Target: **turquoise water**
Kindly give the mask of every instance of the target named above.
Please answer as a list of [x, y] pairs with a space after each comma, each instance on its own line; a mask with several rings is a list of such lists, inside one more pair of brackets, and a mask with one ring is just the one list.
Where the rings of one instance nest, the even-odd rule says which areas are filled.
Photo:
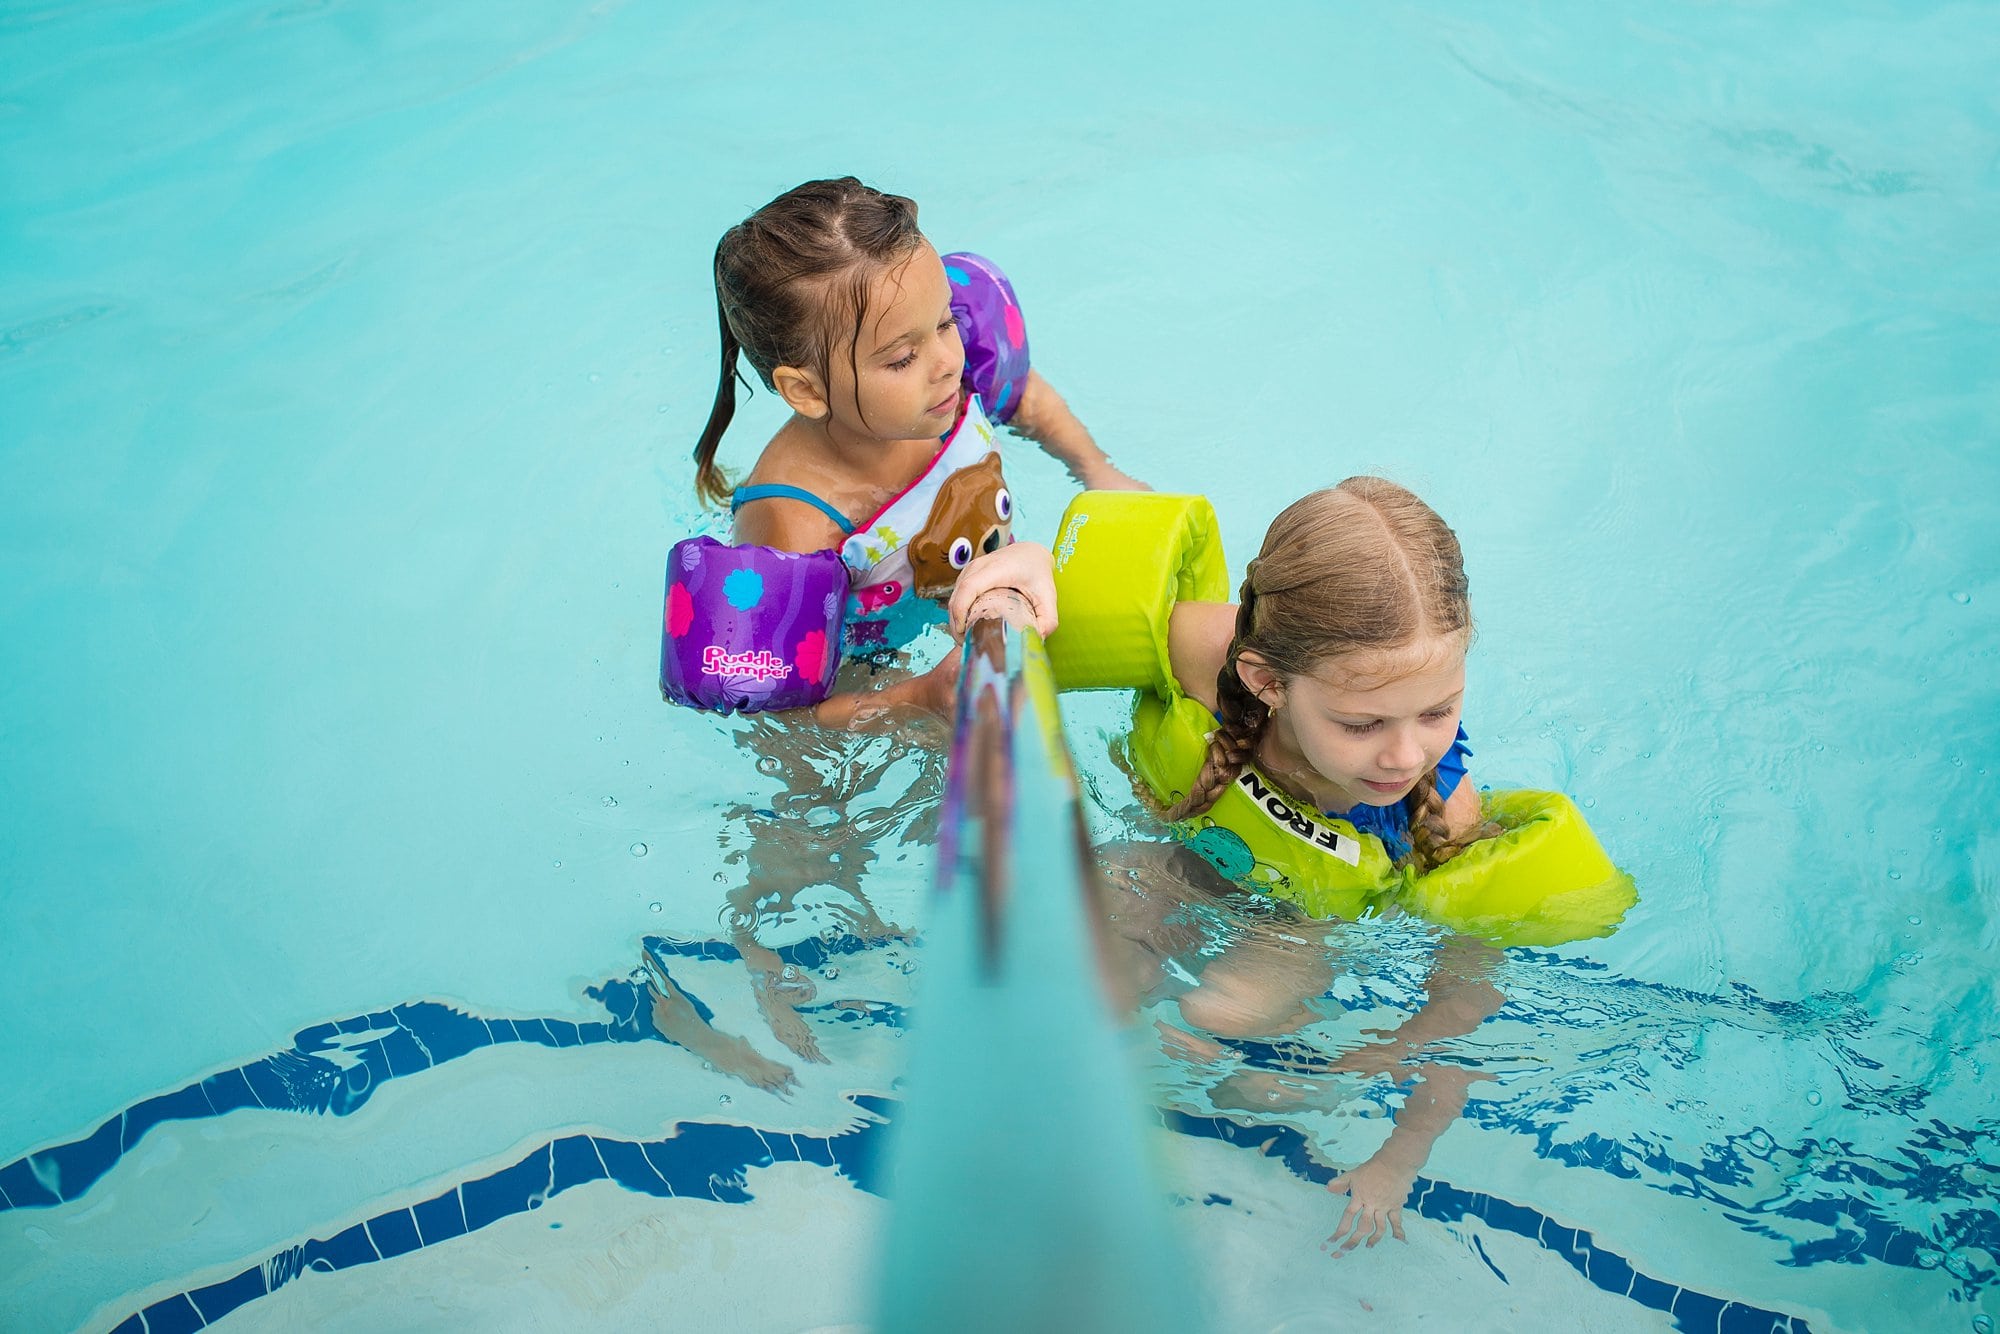
[[[1967, 1328], [1995, 1311], [1994, 838], [2000, 379], [2000, 17], [1977, 5], [1457, 8], [1152, 6], [1143, 24], [1060, 9], [961, 10], [308, 4], [13, 5], [0, 12], [0, 738], [1, 1188], [63, 1191], [49, 1151], [204, 1079], [300, 1050], [369, 1084], [343, 1115], [199, 1108], [123, 1144], [69, 1202], [0, 1214], [8, 1327], [97, 1327], [504, 1168], [563, 1136], [696, 1148], [745, 1201], [658, 1199], [599, 1180], [444, 1244], [287, 1283], [229, 1320], [365, 1320], [421, 1296], [447, 1325], [497, 1310], [629, 1326], [663, 1302], [783, 1329], [859, 1322], [882, 1199], [831, 1166], [893, 1095], [916, 980], [941, 762], [907, 742], [823, 743], [761, 773], [731, 725], [664, 708], [653, 691], [661, 555], [695, 525], [686, 454], [714, 388], [707, 256], [720, 229], [796, 180], [848, 170], [917, 198], [932, 237], [1000, 258], [1022, 288], [1041, 365], [1124, 466], [1160, 486], [1209, 492], [1239, 570], [1271, 514], [1306, 487], [1371, 470], [1413, 485], [1459, 530], [1473, 575], [1475, 778], [1573, 791], [1643, 895], [1616, 937], [1506, 964], [1507, 1009], [1448, 1054], [1494, 1075], [1430, 1156], [1427, 1180], [1549, 1220], [1424, 1214], [1405, 1246], [1332, 1263], [1315, 1249], [1337, 1214], [1306, 1160], [1350, 1166], [1378, 1140], [1394, 1091], [1354, 1084], [1320, 1107], [1249, 1113], [1217, 1105], [1211, 1079], [1160, 1057], [1154, 1090], [1173, 1115], [1276, 1128], [1298, 1169], [1175, 1123], [1162, 1136], [1223, 1327], [1305, 1328], [1306, 1313], [1562, 1312], [1620, 1329], [1666, 1318], [1550, 1239], [1578, 1227], [1648, 1280], [1832, 1329]], [[613, 1024], [649, 936], [682, 985], [798, 1084], [784, 1099]], [[1408, 1011], [1424, 942], [1381, 931], [1337, 942], [1358, 975], [1316, 1045]], [[780, 1046], [738, 960], [763, 946], [818, 988], [799, 1022], [825, 1064]], [[477, 1017], [490, 1040], [398, 1067], [389, 1007], [428, 1001]], [[1074, 748], [1115, 832], [1127, 791], [1103, 752], [1115, 701], [1072, 701]], [[1008, 462], [1027, 530], [1051, 527], [1069, 489], [1057, 466], [1027, 452]], [[728, 438], [739, 467], [778, 418], [760, 396]], [[733, 1126], [795, 1134], [800, 1156], [740, 1154]]]

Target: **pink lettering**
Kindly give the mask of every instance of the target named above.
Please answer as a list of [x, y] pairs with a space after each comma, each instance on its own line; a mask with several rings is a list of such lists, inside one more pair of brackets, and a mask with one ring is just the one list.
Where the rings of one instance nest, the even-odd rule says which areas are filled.
[[702, 660], [702, 672], [707, 675], [730, 676], [749, 676], [759, 680], [782, 678], [791, 675], [792, 667], [766, 649], [730, 655], [719, 645], [711, 644], [704, 649]]

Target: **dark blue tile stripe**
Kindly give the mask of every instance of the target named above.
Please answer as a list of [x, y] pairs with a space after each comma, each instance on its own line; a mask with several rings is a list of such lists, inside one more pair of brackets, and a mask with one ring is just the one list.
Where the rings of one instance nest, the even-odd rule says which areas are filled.
[[[610, 1020], [582, 1023], [559, 1019], [484, 1019], [440, 1002], [412, 1002], [379, 1012], [314, 1025], [295, 1035], [293, 1047], [239, 1068], [222, 1071], [176, 1091], [146, 1099], [107, 1121], [83, 1139], [46, 1148], [0, 1167], [0, 1211], [49, 1207], [78, 1198], [107, 1174], [152, 1128], [169, 1121], [207, 1119], [245, 1108], [346, 1116], [363, 1106], [385, 1080], [416, 1074], [488, 1046], [514, 1042], [558, 1048], [636, 1041], [667, 1041], [654, 1026], [644, 984], [615, 978], [585, 991], [611, 1014]], [[776, 951], [787, 962], [808, 970], [888, 942], [843, 934], [831, 941], [815, 936]], [[734, 962], [741, 958], [735, 947], [712, 941], [682, 942], [652, 935], [644, 943], [656, 956]], [[905, 1012], [893, 1004], [813, 1007], [842, 1022], [904, 1026]], [[688, 997], [706, 1020], [713, 1015], [691, 992]]]
[[279, 1253], [229, 1279], [158, 1300], [121, 1323], [117, 1331], [197, 1329], [279, 1289], [308, 1269], [332, 1273], [408, 1253], [532, 1210], [563, 1191], [596, 1180], [613, 1180], [629, 1191], [659, 1198], [692, 1197], [727, 1203], [749, 1203], [746, 1172], [778, 1162], [834, 1163], [858, 1188], [880, 1195], [879, 1153], [891, 1101], [858, 1094], [849, 1100], [871, 1114], [857, 1128], [836, 1136], [761, 1133], [751, 1127], [725, 1123], [684, 1123], [671, 1138], [642, 1143], [581, 1134], [553, 1140], [499, 1171], [412, 1206], [380, 1214], [324, 1239], [313, 1239]]
[[[1805, 1319], [1719, 1299], [1690, 1289], [1654, 1280], [1640, 1273], [1624, 1258], [1598, 1246], [1589, 1232], [1564, 1226], [1533, 1209], [1479, 1192], [1465, 1191], [1438, 1180], [1420, 1177], [1412, 1193], [1412, 1207], [1423, 1216], [1445, 1224], [1474, 1216], [1493, 1228], [1528, 1238], [1562, 1258], [1595, 1286], [1675, 1316], [1677, 1327], [1692, 1334], [1733, 1334], [1754, 1329], [1759, 1334], [1811, 1334]], [[1221, 1116], [1201, 1116], [1170, 1110], [1157, 1113], [1162, 1123], [1178, 1133], [1230, 1143], [1276, 1159], [1299, 1178], [1323, 1185], [1338, 1174], [1312, 1157], [1305, 1136], [1290, 1127], [1240, 1124]], [[1481, 1248], [1478, 1255], [1503, 1282], [1508, 1281]]]

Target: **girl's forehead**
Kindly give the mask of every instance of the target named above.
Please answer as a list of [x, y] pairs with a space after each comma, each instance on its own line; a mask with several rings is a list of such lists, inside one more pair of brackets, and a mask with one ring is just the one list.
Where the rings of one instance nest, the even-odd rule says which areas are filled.
[[881, 267], [869, 281], [869, 305], [871, 332], [878, 337], [894, 337], [906, 331], [902, 328], [920, 314], [922, 319], [930, 319], [934, 313], [931, 307], [949, 300], [949, 286], [940, 257], [927, 240], [920, 240], [916, 249], [903, 259]]
[[1417, 712], [1433, 707], [1464, 690], [1466, 644], [1462, 635], [1430, 636], [1398, 649], [1361, 651], [1340, 655], [1322, 662], [1305, 681], [1324, 705], [1337, 711], [1380, 714]]

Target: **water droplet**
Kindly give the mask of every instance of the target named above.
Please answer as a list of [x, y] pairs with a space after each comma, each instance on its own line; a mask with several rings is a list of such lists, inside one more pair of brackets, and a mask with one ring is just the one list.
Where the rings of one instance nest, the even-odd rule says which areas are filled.
[[1922, 921], [1920, 915], [1912, 914], [1907, 919], [1909, 924], [1914, 926], [1921, 925]]
[[1809, 1091], [1806, 1095], [1806, 1101], [1813, 1106], [1819, 1106], [1822, 1102], [1822, 1096], [1817, 1090]]
[[631, 845], [630, 850], [631, 855], [635, 857], [643, 857], [647, 855], [649, 851], [648, 846], [643, 842], [636, 842]]
[[560, 869], [563, 867], [563, 863], [560, 859], [553, 861], [553, 869]]
[[665, 414], [670, 410], [667, 404], [662, 404], [658, 406], [657, 411], [660, 414]]
[[1969, 605], [1972, 600], [1972, 594], [1968, 591], [1955, 591], [1950, 594], [1953, 601], [1961, 605]]
[[1585, 809], [1593, 809], [1597, 803], [1594, 798], [1586, 796], [1582, 799], [1581, 804]]
[[1887, 873], [1888, 879], [1899, 881], [1902, 877], [1902, 873], [1898, 870], [1891, 869]]
[[822, 976], [829, 980], [836, 980], [840, 975], [840, 971], [837, 967], [827, 966], [822, 971]]
[[1650, 759], [1653, 753], [1649, 750], [1643, 750], [1639, 752], [1639, 758], [1644, 759]]
[[602, 805], [607, 808], [615, 808], [618, 804], [617, 799], [613, 796], [607, 795], [602, 798]]
[[731, 1095], [725, 1093], [718, 1096], [718, 1105], [727, 1106], [733, 1104], [733, 1099]]
[[657, 914], [663, 912], [663, 904], [658, 901], [654, 901], [648, 904], [650, 912]]
[[1975, 1334], [1993, 1334], [1994, 1324], [1992, 1320], [1984, 1314], [1973, 1317], [1972, 1328]]

